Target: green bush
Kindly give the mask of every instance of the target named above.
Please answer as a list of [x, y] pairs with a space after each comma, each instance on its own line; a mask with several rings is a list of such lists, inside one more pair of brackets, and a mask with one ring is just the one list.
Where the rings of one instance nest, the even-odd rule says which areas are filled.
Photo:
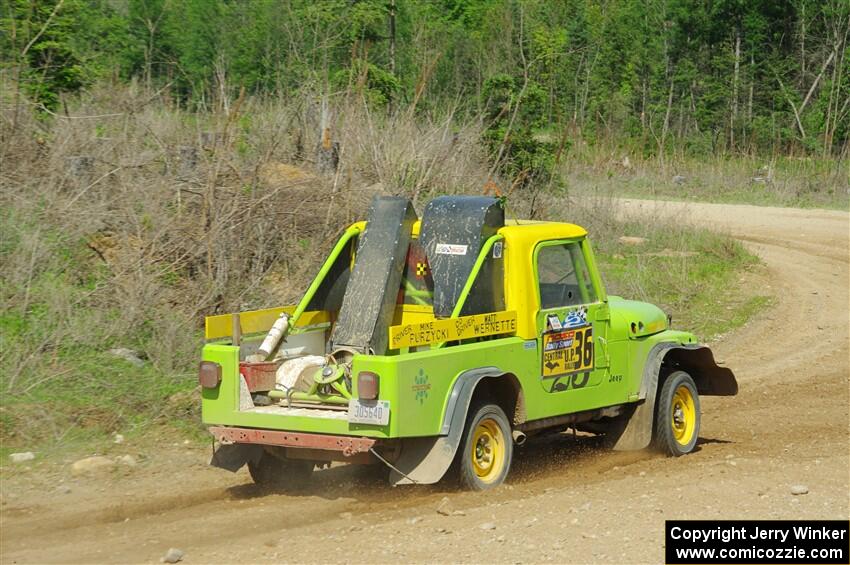
[[362, 86], [364, 95], [370, 104], [378, 106], [384, 106], [395, 98], [400, 90], [401, 86], [397, 78], [390, 73], [370, 63], [358, 59], [348, 68], [336, 72], [333, 78], [333, 84], [337, 90], [344, 90], [350, 87], [356, 89]]
[[499, 172], [511, 179], [513, 184], [523, 187], [533, 183], [544, 184], [551, 179], [555, 161], [556, 144], [540, 130], [546, 125], [545, 103], [546, 94], [540, 85], [504, 74], [497, 74], [486, 80], [482, 92], [482, 101], [488, 123], [483, 135], [492, 159], [499, 159]]

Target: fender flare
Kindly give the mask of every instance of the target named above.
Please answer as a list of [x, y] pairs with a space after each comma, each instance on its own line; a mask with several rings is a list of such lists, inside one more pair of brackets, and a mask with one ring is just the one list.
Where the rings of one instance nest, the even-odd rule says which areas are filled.
[[699, 395], [732, 396], [737, 394], [738, 386], [735, 376], [730, 369], [718, 366], [713, 356], [711, 349], [704, 345], [690, 344], [683, 345], [668, 342], [655, 345], [650, 351], [645, 362], [639, 395], [640, 403], [636, 405], [632, 414], [616, 441], [613, 450], [638, 450], [647, 447], [651, 443], [655, 411], [655, 402], [662, 365], [668, 365], [688, 372], [694, 379]]
[[401, 453], [394, 465], [401, 473], [392, 468], [389, 480], [391, 485], [406, 484], [432, 484], [437, 482], [443, 477], [453, 461], [461, 440], [469, 407], [476, 388], [483, 379], [502, 377], [509, 373], [494, 366], [486, 366], [462, 372], [454, 382], [446, 407], [439, 436], [404, 438]]

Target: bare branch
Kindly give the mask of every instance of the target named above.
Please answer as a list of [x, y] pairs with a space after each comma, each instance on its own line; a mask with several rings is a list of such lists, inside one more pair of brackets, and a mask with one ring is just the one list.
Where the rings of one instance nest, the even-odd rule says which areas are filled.
[[801, 134], [802, 138], [806, 137], [805, 131], [800, 118], [800, 113], [797, 108], [787, 91], [783, 82], [777, 73], [774, 74], [781, 88], [783, 94], [790, 105], [794, 113], [797, 125]]
[[64, 3], [64, 0], [59, 0], [51, 13], [40, 30], [38, 32], [28, 43], [20, 54], [20, 58], [23, 59], [26, 55], [29, 50], [47, 29], [55, 16], [58, 12], [61, 7]]
[[817, 85], [821, 79], [826, 69], [835, 56], [836, 55], [837, 45], [835, 47], [827, 59], [822, 66], [819, 73], [813, 82], [808, 92], [800, 106], [799, 111], [801, 114], [805, 108], [810, 100], [813, 93]]

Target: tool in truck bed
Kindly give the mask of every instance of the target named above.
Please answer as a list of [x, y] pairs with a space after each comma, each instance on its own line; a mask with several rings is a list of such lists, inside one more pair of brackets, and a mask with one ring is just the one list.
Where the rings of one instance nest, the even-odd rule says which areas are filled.
[[338, 461], [389, 466], [392, 484], [438, 482], [452, 467], [465, 487], [482, 490], [502, 484], [510, 469], [514, 445], [543, 430], [574, 428], [605, 434], [615, 449], [643, 449], [651, 444], [673, 456], [693, 451], [700, 429], [700, 395], [735, 395], [738, 387], [732, 371], [716, 364], [710, 350], [689, 333], [670, 329], [668, 317], [655, 306], [606, 294], [585, 229], [561, 222], [506, 221], [501, 200], [488, 197], [443, 196], [427, 203], [420, 220], [406, 197], [375, 198], [367, 219], [345, 230], [297, 306], [208, 317], [199, 379], [202, 392], [202, 416], [218, 443], [212, 464], [234, 471], [247, 464], [255, 482], [293, 488], [304, 483], [317, 465]]

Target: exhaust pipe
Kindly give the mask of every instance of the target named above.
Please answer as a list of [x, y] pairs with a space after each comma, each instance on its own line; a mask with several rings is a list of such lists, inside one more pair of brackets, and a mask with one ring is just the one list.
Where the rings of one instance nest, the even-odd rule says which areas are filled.
[[512, 435], [513, 441], [519, 446], [523, 445], [527, 441], [527, 437], [525, 433], [519, 430], [513, 430]]

